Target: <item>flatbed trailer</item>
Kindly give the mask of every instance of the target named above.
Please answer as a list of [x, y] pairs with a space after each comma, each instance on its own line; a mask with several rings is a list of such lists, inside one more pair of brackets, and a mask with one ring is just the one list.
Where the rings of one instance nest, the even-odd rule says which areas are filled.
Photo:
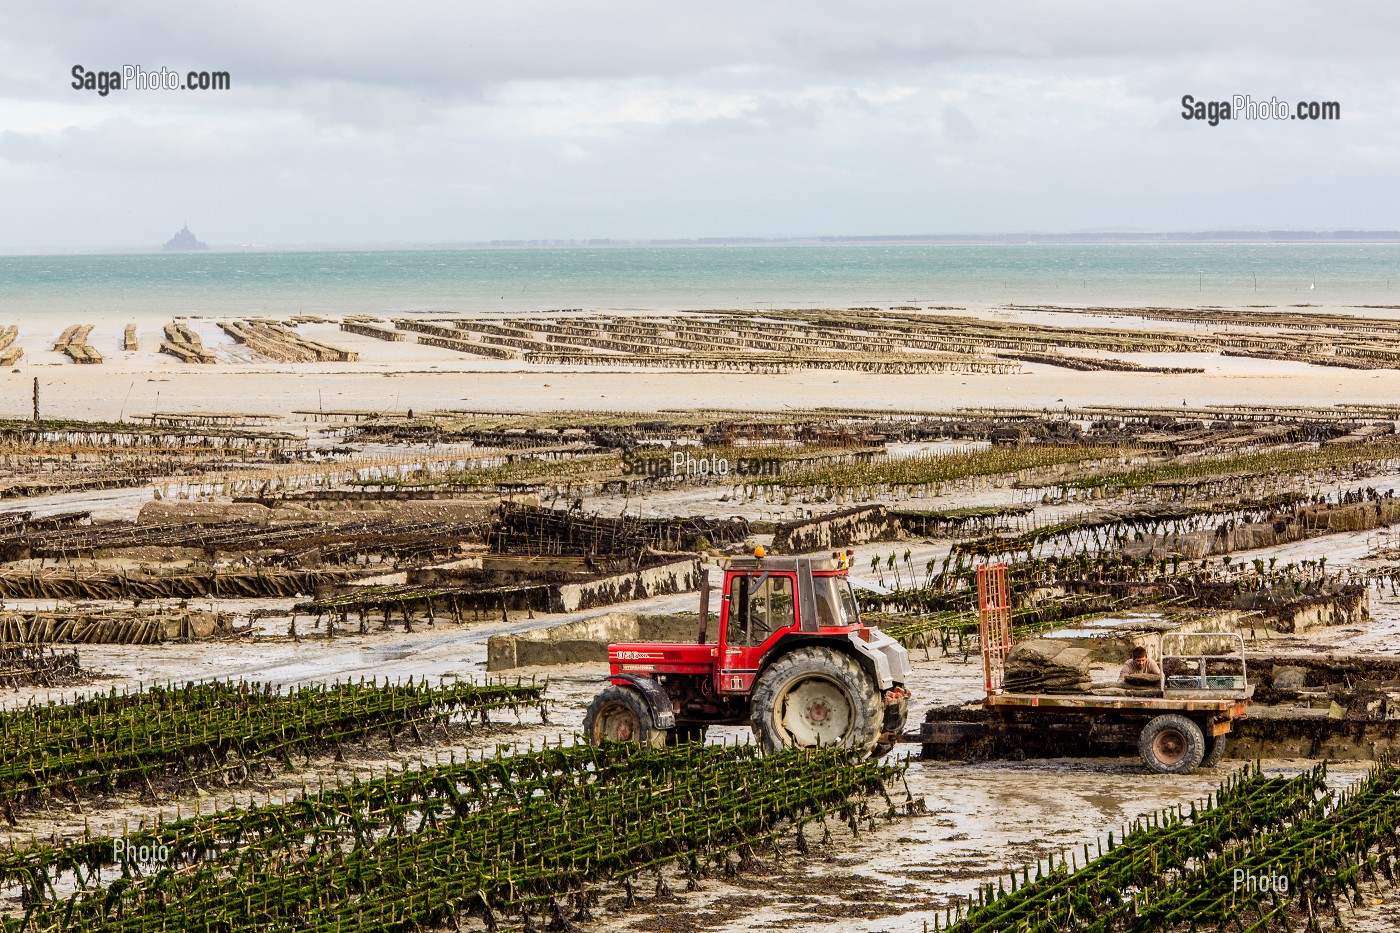
[[1229, 698], [1184, 700], [1159, 696], [1058, 696], [1053, 693], [1002, 693], [996, 696], [989, 696], [983, 704], [988, 709], [1059, 709], [1088, 713], [1210, 713], [1221, 727], [1210, 731], [1218, 735], [1228, 733], [1231, 722], [1244, 716], [1249, 706], [1246, 700]]
[[[1160, 673], [1155, 688], [1109, 693], [1038, 693], [1008, 692], [1004, 687], [1005, 663], [1012, 646], [1009, 602], [1003, 565], [993, 564], [978, 568], [981, 649], [986, 692], [982, 705], [986, 715], [978, 722], [924, 722], [919, 740], [926, 745], [955, 744], [990, 734], [1009, 736], [1019, 732], [1074, 734], [1092, 743], [1135, 745], [1145, 764], [1161, 773], [1178, 773], [1215, 765], [1223, 756], [1235, 722], [1247, 715], [1254, 688], [1248, 683], [1242, 636], [1229, 632], [1172, 632], [1159, 635], [1157, 650]], [[1189, 652], [1192, 642], [1205, 645]]]
[[[1022, 708], [1072, 710], [1089, 714], [1180, 712], [1210, 714], [1228, 728], [1214, 730], [1216, 735], [1230, 731], [1228, 723], [1247, 714], [1247, 698], [1230, 697], [1185, 699], [1173, 697], [1133, 697], [1098, 695], [1017, 694], [1003, 693], [986, 697], [983, 704], [985, 709], [1017, 709]], [[1253, 687], [1247, 692], [1252, 695]]]

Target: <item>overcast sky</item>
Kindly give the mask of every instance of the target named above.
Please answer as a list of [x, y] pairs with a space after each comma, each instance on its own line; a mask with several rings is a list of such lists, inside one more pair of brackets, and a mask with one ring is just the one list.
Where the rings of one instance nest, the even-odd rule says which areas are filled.
[[[125, 0], [121, 3], [6, 4], [0, 15], [0, 250], [81, 249], [158, 246], [186, 221], [201, 238], [216, 245], [463, 242], [514, 239], [845, 235], [1253, 228], [1397, 229], [1400, 200], [1400, 7], [1379, 3], [1136, 3], [722, 2], [361, 2]], [[1234, 122], [1213, 127], [1181, 118], [1182, 95], [1340, 102], [1340, 122]], [[123, 91], [104, 96], [71, 88], [73, 65], [100, 71], [130, 66], [230, 72], [229, 91]]]

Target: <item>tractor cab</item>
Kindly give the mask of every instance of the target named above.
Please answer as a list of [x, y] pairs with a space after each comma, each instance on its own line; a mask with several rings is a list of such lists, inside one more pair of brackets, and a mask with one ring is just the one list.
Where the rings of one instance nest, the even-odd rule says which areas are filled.
[[[827, 637], [847, 635], [865, 630], [847, 576], [849, 555], [838, 553], [828, 560], [805, 557], [764, 558], [760, 549], [759, 556], [731, 559], [724, 572], [717, 638], [719, 649], [715, 688], [722, 694], [748, 694], [766, 655], [780, 640], [802, 636]], [[702, 588], [701, 604], [709, 603]], [[702, 630], [700, 636], [703, 643], [707, 632]]]

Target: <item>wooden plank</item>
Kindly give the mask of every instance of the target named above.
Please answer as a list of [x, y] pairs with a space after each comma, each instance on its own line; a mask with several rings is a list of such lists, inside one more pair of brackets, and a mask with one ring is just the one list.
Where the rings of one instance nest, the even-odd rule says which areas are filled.
[[1237, 697], [1179, 699], [1173, 698], [1104, 696], [1100, 695], [997, 694], [986, 697], [984, 704], [986, 708], [1009, 708], [1091, 712], [1108, 710], [1175, 711], [1193, 711], [1230, 712], [1234, 715], [1243, 715], [1244, 701]]

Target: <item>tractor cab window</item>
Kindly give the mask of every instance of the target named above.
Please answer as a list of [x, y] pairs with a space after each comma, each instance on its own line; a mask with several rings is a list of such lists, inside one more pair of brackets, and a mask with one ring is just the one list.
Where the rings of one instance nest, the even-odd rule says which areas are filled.
[[818, 623], [819, 627], [841, 627], [859, 624], [859, 616], [855, 600], [848, 581], [841, 577], [816, 576], [813, 581]]
[[792, 578], [785, 576], [765, 574], [740, 577], [737, 581], [737, 598], [734, 602], [738, 619], [733, 619], [729, 627], [728, 640], [731, 644], [754, 646], [761, 644], [776, 631], [794, 624], [794, 604]]

